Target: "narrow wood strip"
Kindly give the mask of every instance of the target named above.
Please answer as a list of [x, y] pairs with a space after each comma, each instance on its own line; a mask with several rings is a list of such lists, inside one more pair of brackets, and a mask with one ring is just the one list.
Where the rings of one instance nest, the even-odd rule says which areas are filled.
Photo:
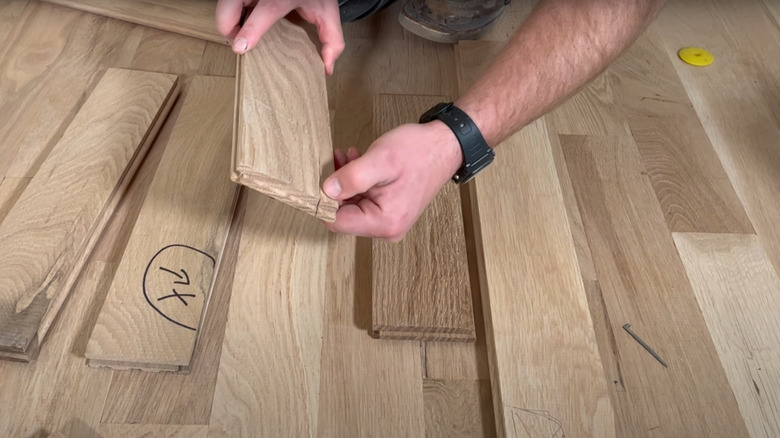
[[[617, 339], [616, 351], [621, 380], [613, 388], [619, 427], [627, 436], [719, 436], [738, 437], [747, 436], [747, 431], [697, 302], [687, 278], [648, 177], [644, 172], [638, 150], [631, 137], [561, 136], [562, 147], [592, 252], [606, 314]], [[660, 364], [621, 328], [628, 323], [669, 364], [668, 369]], [[678, 321], [685, 321], [684, 330]]]
[[757, 236], [675, 233], [674, 238], [720, 358], [752, 438], [780, 436], [780, 319], [776, 310], [780, 307], [780, 281]]
[[42, 0], [44, 1], [92, 13], [185, 35], [228, 45], [226, 38], [220, 34], [216, 27], [215, 14], [216, 2], [211, 0], [69, 0]]
[[325, 275], [328, 262], [328, 232], [315, 218], [300, 214], [258, 193], [250, 192], [236, 267], [229, 313], [210, 422], [209, 436], [315, 436], [318, 422], [320, 377], [320, 356], [323, 349], [323, 304], [327, 282]]
[[275, 24], [252, 51], [239, 57], [237, 71], [233, 164], [233, 180], [325, 221], [334, 222], [338, 203], [321, 192], [321, 185], [325, 177], [334, 172], [333, 152], [328, 111], [324, 67], [315, 47], [303, 29], [282, 19]]
[[[570, 436], [615, 436], [614, 416], [601, 363], [561, 192], [544, 123], [537, 120], [497, 148], [499, 160], [475, 181], [486, 285], [482, 292], [497, 432], [499, 436], [555, 434]], [[458, 46], [461, 89], [465, 89], [487, 64], [485, 56], [491, 53], [491, 44], [483, 42], [462, 43]]]
[[110, 291], [91, 336], [86, 353], [90, 365], [129, 368], [155, 369], [188, 368], [204, 311], [207, 307], [232, 218], [237, 189], [224, 170], [228, 167], [232, 121], [230, 112], [233, 81], [228, 78], [197, 76], [189, 86], [187, 97], [131, 235]]
[[[401, 243], [390, 243], [378, 240], [373, 241], [373, 329], [379, 336], [397, 339], [429, 339], [463, 341], [474, 341], [476, 337], [470, 284], [459, 189], [455, 184], [447, 184], [427, 208]], [[375, 132], [377, 136], [404, 123], [414, 123], [428, 108], [448, 98], [437, 96], [378, 95], [374, 100]]]
[[0, 258], [0, 291], [0, 350], [28, 354], [28, 347], [35, 342], [40, 344], [120, 198], [171, 106], [178, 91], [176, 76], [124, 70], [110, 69], [93, 92], [0, 227], [0, 245], [5, 249]]

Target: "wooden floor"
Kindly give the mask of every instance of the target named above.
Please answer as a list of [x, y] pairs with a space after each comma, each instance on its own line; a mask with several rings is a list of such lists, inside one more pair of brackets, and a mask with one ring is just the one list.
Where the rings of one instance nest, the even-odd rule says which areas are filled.
[[[174, 126], [166, 122], [48, 335], [37, 360], [30, 364], [0, 361], [0, 437], [45, 437], [58, 431], [65, 437], [402, 436], [494, 436], [741, 437], [780, 437], [780, 53], [780, 2], [773, 0], [671, 1], [651, 28], [608, 71], [566, 103], [499, 148], [497, 162], [471, 192], [463, 191], [469, 254], [521, 245], [517, 253], [483, 259], [488, 266], [471, 266], [472, 285], [491, 288], [488, 300], [475, 299], [476, 344], [379, 340], [371, 338], [371, 241], [327, 233], [314, 219], [259, 195], [242, 193], [188, 375], [89, 368], [85, 364], [86, 345]], [[5, 217], [106, 70], [117, 67], [180, 74], [185, 95], [194, 75], [235, 76], [235, 59], [227, 46], [31, 0], [8, 0], [0, 3], [0, 221]], [[345, 25], [347, 48], [327, 84], [335, 148], [367, 147], [374, 138], [376, 95], [457, 96], [466, 70], [474, 74], [507, 39], [533, 5], [515, 0], [499, 26], [483, 41], [451, 46], [429, 43], [406, 32], [396, 23], [397, 5], [368, 21]], [[571, 325], [559, 315], [579, 316], [593, 326], [574, 328], [585, 339], [595, 339], [602, 369], [566, 372], [569, 362], [546, 363], [538, 358], [559, 358], [541, 336]], [[548, 307], [500, 314], [503, 296], [476, 274], [495, 276], [531, 268], [541, 291], [559, 284], [568, 289], [545, 300], [512, 301]], [[547, 407], [579, 413], [584, 382], [544, 380], [546, 368], [562, 376], [604, 375], [604, 382], [585, 382], [595, 392], [608, 393], [598, 410], [615, 432], [568, 424]], [[679, 47], [700, 45], [715, 53], [715, 64], [705, 68], [686, 66], [675, 56]], [[622, 328], [627, 323], [669, 364], [663, 367]], [[516, 324], [529, 332], [503, 338], [507, 324]], [[503, 211], [499, 199], [535, 207]], [[596, 350], [567, 350], [568, 357], [587, 357]], [[534, 294], [535, 290], [509, 284], [505, 291]], [[568, 300], [579, 300], [585, 314], [579, 315]], [[184, 100], [180, 99], [169, 117], [175, 121]], [[534, 223], [534, 229], [510, 228], [514, 224]], [[549, 405], [519, 405], [521, 398]], [[517, 369], [516, 378], [496, 370]], [[525, 319], [541, 313], [540, 325]], [[483, 233], [470, 235], [477, 220]], [[301, 295], [281, 294], [294, 287]]]

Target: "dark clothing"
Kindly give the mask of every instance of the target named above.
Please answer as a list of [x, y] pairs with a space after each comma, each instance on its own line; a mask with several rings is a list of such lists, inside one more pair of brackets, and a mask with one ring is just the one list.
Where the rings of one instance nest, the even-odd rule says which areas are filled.
[[389, 5], [396, 0], [339, 0], [339, 4], [342, 23], [356, 21], [365, 18]]

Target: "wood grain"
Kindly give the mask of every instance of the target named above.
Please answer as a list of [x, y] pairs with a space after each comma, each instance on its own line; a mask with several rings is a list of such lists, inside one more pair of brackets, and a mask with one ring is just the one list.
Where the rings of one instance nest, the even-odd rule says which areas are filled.
[[3, 178], [0, 182], [0, 224], [12, 208], [30, 182], [30, 178]]
[[[475, 181], [486, 285], [482, 292], [497, 432], [499, 436], [524, 436], [523, 426], [533, 431], [554, 429], [571, 436], [615, 436], [614, 417], [605, 380], [568, 222], [544, 123], [537, 120], [498, 147], [499, 160]], [[459, 43], [461, 87], [465, 87], [487, 63], [478, 61], [491, 52], [490, 43]], [[535, 391], [534, 387], [544, 387], [544, 391]]]
[[233, 157], [233, 180], [326, 221], [334, 222], [338, 203], [325, 195], [320, 188], [323, 180], [333, 172], [334, 168], [324, 68], [316, 49], [303, 29], [282, 19], [275, 24], [252, 51], [239, 57], [237, 71], [236, 100]]
[[74, 119], [0, 227], [0, 242], [5, 250], [0, 259], [2, 302], [0, 306], [0, 349], [11, 353], [29, 355], [39, 346], [125, 189], [168, 112], [178, 91], [176, 76], [112, 69], [106, 74]]
[[233, 291], [209, 426], [209, 436], [316, 436], [319, 409], [320, 363], [323, 341], [323, 304], [325, 297], [328, 241], [327, 230], [312, 217], [300, 214], [258, 193], [250, 192], [233, 283]]
[[423, 381], [423, 393], [425, 404], [426, 436], [431, 438], [438, 437], [496, 437], [495, 423], [493, 421], [493, 412], [490, 382], [486, 380], [448, 380], [427, 379]]
[[228, 78], [197, 76], [189, 87], [187, 97], [142, 208], [120, 264], [113, 284], [91, 336], [86, 355], [90, 365], [149, 369], [177, 367], [188, 369], [203, 314], [207, 307], [232, 218], [237, 189], [228, 176], [231, 131], [230, 100], [233, 81]]
[[[694, 294], [687, 279], [648, 177], [644, 171], [638, 151], [632, 137], [562, 136], [562, 146], [592, 253], [606, 312], [618, 342], [615, 353], [622, 378], [613, 388], [619, 429], [627, 436], [716, 436], [731, 437], [746, 436], [747, 432]], [[634, 330], [670, 364], [668, 368], [663, 367], [620, 328], [628, 322]], [[684, 329], [673, 321], [685, 321]]]
[[[473, 342], [476, 337], [459, 189], [456, 184], [447, 184], [422, 214], [403, 241], [394, 244], [374, 239], [372, 251], [373, 271], [373, 295], [372, 328], [380, 338], [401, 339], [429, 339]], [[448, 99], [438, 96], [418, 96], [378, 95], [373, 102], [376, 136], [404, 123], [413, 123], [430, 107]]]
[[780, 435], [780, 320], [776, 311], [780, 306], [780, 281], [757, 236], [675, 233], [674, 238], [720, 358], [751, 437], [775, 437]]
[[380, 340], [369, 337], [371, 308], [370, 279], [370, 261], [360, 256], [372, 247], [370, 241], [353, 237], [341, 235], [331, 235], [328, 256], [327, 283], [324, 320], [325, 327], [322, 356], [318, 436], [327, 437], [381, 437], [389, 434], [401, 437], [419, 437], [425, 435], [425, 425], [421, 371], [420, 342]]
[[195, 348], [188, 374], [172, 373], [150, 373], [138, 370], [115, 371], [105, 401], [101, 418], [101, 423], [136, 424], [192, 424], [207, 425], [210, 417], [213, 398], [232, 288], [240, 234], [243, 227], [247, 190], [241, 190], [234, 218], [210, 300]]
[[207, 438], [207, 426], [180, 425], [134, 424], [100, 424], [98, 428], [98, 433], [101, 438]]
[[147, 26], [170, 32], [177, 33], [220, 43], [227, 44], [226, 38], [220, 34], [216, 27], [215, 14], [216, 1], [212, 0], [70, 0], [42, 0], [47, 2], [69, 7], [83, 11]]
[[753, 228], [720, 162], [665, 50], [645, 35], [640, 38], [610, 69], [619, 79], [616, 91], [622, 114], [624, 114], [640, 152], [644, 165], [672, 232], [753, 233]]
[[202, 60], [197, 74], [212, 76], [222, 76], [235, 77], [237, 66], [235, 55], [231, 48], [227, 46], [207, 41], [205, 49], [202, 55]]

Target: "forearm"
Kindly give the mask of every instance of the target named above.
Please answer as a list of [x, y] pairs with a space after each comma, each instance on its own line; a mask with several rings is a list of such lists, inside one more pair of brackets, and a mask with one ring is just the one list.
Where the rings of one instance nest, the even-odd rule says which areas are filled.
[[549, 111], [599, 74], [628, 46], [643, 32], [664, 4], [664, 0], [541, 0], [530, 16], [479, 80], [457, 101], [457, 105], [470, 115], [477, 124], [490, 145], [495, 146], [521, 128]]

